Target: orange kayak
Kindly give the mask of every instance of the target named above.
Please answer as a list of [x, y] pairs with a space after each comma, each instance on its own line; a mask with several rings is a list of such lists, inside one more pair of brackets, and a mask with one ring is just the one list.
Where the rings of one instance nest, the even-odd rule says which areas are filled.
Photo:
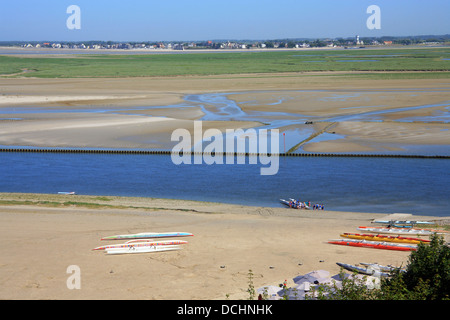
[[431, 241], [430, 240], [408, 237], [397, 236], [393, 236], [377, 234], [368, 234], [348, 233], [344, 233], [340, 235], [343, 237], [353, 239], [363, 240], [376, 241], [392, 242], [399, 243], [408, 243], [415, 244], [424, 243], [428, 243]]

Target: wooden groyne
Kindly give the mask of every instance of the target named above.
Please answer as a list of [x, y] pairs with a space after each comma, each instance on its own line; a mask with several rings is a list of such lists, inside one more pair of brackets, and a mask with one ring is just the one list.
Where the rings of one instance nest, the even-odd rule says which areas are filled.
[[311, 140], [327, 131], [329, 129], [337, 124], [337, 122], [333, 122], [324, 127], [323, 129], [311, 135], [311, 136], [304, 140], [300, 142], [288, 150], [287, 153], [290, 154], [292, 153], [305, 144]]
[[[445, 159], [450, 159], [450, 156], [444, 155], [418, 155], [396, 154], [379, 154], [333, 153], [286, 153], [270, 154], [231, 152], [212, 153], [196, 152], [185, 152], [181, 154], [184, 154], [208, 156], [247, 156], [245, 157], [254, 156], [273, 156], [277, 155], [280, 157], [365, 157], [388, 158], [422, 158]], [[68, 153], [99, 154], [124, 154], [147, 155], [165, 155], [180, 154], [179, 152], [175, 152], [171, 150], [138, 150], [116, 149], [80, 149], [46, 148], [0, 148], [0, 153], [4, 152], [27, 153]]]

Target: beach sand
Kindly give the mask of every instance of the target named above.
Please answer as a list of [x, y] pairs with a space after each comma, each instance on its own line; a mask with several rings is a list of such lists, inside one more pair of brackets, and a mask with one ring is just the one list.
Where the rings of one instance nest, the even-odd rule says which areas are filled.
[[[373, 262], [398, 266], [405, 265], [409, 256], [408, 252], [336, 246], [325, 242], [332, 239], [338, 239], [342, 232], [357, 232], [356, 228], [361, 225], [368, 225], [374, 218], [381, 218], [385, 214], [296, 210], [284, 208], [269, 208], [164, 199], [53, 195], [11, 194], [0, 194], [0, 238], [3, 244], [0, 249], [2, 260], [0, 266], [0, 299], [180, 299], [184, 300], [205, 299], [248, 299], [248, 274], [250, 269], [254, 275], [253, 283], [256, 288], [266, 285], [277, 285], [285, 280], [291, 285], [293, 277], [323, 268], [336, 275], [339, 271], [336, 262], [350, 263]], [[119, 234], [178, 231], [194, 233], [193, 237], [180, 238], [189, 241], [178, 251], [114, 256], [90, 250], [98, 246], [122, 241], [100, 241], [102, 237]], [[81, 288], [69, 290], [65, 282], [72, 274], [66, 270], [71, 264], [80, 267]], [[84, 203], [80, 205], [56, 205], [68, 201]], [[418, 219], [428, 220], [436, 218], [413, 216]], [[36, 202], [49, 201], [46, 205]], [[102, 203], [109, 207], [98, 207]], [[90, 207], [86, 203], [96, 203]]]
[[[175, 144], [170, 139], [172, 132], [178, 128], [192, 129], [194, 120], [200, 119], [204, 114], [199, 106], [194, 107], [182, 98], [187, 94], [226, 92], [245, 112], [277, 112], [304, 115], [309, 119], [326, 122], [338, 117], [382, 110], [403, 109], [381, 115], [378, 123], [361, 120], [343, 121], [323, 132], [339, 134], [343, 139], [323, 139], [319, 141], [310, 141], [301, 147], [308, 152], [358, 152], [391, 150], [400, 152], [409, 146], [428, 145], [448, 147], [450, 140], [448, 136], [449, 122], [433, 121], [433, 115], [448, 112], [449, 88], [447, 79], [374, 80], [353, 78], [351, 71], [348, 77], [342, 76], [337, 77], [337, 73], [301, 73], [167, 77], [100, 79], [46, 79], [20, 78], [0, 79], [0, 145], [51, 147], [120, 148], [169, 149]], [[213, 122], [205, 121], [203, 129], [216, 128], [223, 132], [227, 129], [248, 128], [262, 125], [257, 121], [227, 121]], [[309, 129], [310, 125], [301, 124], [280, 126], [280, 132]], [[400, 123], [396, 119], [430, 117], [428, 121]], [[404, 108], [437, 103], [437, 107], [409, 110]], [[320, 122], [313, 126], [313, 134], [319, 134], [324, 126]], [[29, 111], [41, 109], [49, 110], [56, 109], [59, 113], [37, 113]], [[277, 119], [293, 119], [288, 115], [279, 115]], [[182, 104], [179, 108], [164, 108], [164, 106]], [[72, 110], [82, 110], [87, 112], [72, 112]], [[293, 145], [302, 142], [296, 140]]]

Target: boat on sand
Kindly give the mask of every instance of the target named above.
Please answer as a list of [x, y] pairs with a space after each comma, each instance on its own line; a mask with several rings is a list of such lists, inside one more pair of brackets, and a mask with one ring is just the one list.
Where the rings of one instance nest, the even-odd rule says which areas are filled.
[[178, 250], [182, 248], [180, 246], [172, 245], [167, 245], [165, 246], [155, 246], [139, 247], [135, 247], [115, 248], [107, 249], [105, 250], [107, 254], [115, 254], [113, 255], [122, 254], [127, 254], [144, 253], [157, 252]]
[[426, 229], [406, 228], [384, 227], [373, 227], [361, 226], [356, 229], [361, 230], [359, 231], [378, 233], [391, 234], [414, 235], [431, 235], [435, 233], [446, 233], [446, 231], [442, 230], [430, 229]]
[[193, 234], [192, 233], [184, 232], [173, 232], [157, 233], [153, 233], [147, 232], [145, 233], [130, 234], [118, 235], [108, 236], [101, 239], [102, 240], [113, 240], [134, 239], [148, 239], [159, 238], [174, 237], [178, 237], [193, 236]]
[[73, 192], [60, 191], [62, 192], [58, 192], [58, 194], [65, 195], [76, 195], [76, 192], [72, 191]]
[[389, 225], [418, 225], [425, 224], [425, 225], [429, 224], [433, 224], [432, 222], [424, 221], [406, 220], [374, 220], [376, 221], [372, 221], [372, 223], [384, 224]]
[[418, 238], [409, 237], [405, 237], [398, 235], [393, 235], [373, 234], [369, 234], [349, 233], [344, 233], [340, 236], [345, 238], [363, 240], [388, 242], [403, 243], [419, 244], [420, 243], [428, 243], [431, 241], [430, 240]]
[[287, 200], [283, 199], [280, 199], [280, 203], [290, 208], [297, 209], [304, 209], [311, 210], [311, 207], [305, 202], [298, 201], [294, 199]]
[[382, 269], [382, 268], [383, 267], [376, 264], [369, 264], [364, 266], [360, 266], [343, 263], [337, 262], [336, 264], [341, 267], [349, 271], [355, 272], [366, 275], [378, 277], [387, 277], [391, 275], [385, 270], [387, 269]]
[[387, 250], [406, 251], [417, 251], [417, 245], [411, 244], [403, 244], [397, 243], [381, 242], [362, 240], [349, 239], [345, 240], [340, 239], [338, 240], [331, 240], [327, 242], [331, 244], [349, 246], [366, 248], [383, 249]]
[[102, 250], [123, 249], [132, 247], [136, 248], [147, 247], [160, 246], [177, 245], [186, 244], [189, 242], [182, 240], [158, 240], [145, 239], [141, 240], [134, 240], [128, 241], [122, 244], [114, 244], [97, 247], [91, 250]]

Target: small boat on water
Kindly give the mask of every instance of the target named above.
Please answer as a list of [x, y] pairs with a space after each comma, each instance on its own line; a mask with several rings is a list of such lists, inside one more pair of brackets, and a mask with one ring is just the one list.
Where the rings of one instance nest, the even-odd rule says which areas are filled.
[[435, 233], [444, 233], [448, 232], [443, 230], [427, 229], [406, 228], [384, 227], [373, 227], [361, 226], [357, 228], [357, 229], [361, 231], [377, 233], [391, 234], [395, 234], [422, 235], [431, 235]]
[[141, 240], [131, 240], [126, 242], [122, 244], [116, 244], [108, 245], [97, 247], [91, 250], [109, 250], [127, 248], [133, 247], [135, 248], [148, 247], [159, 246], [178, 245], [185, 244], [189, 243], [187, 241], [179, 240], [158, 240], [145, 239]]
[[121, 254], [125, 254], [146, 253], [155, 252], [170, 251], [177, 250], [181, 249], [180, 246], [174, 245], [166, 245], [164, 246], [156, 246], [136, 247], [132, 246], [132, 247], [119, 248], [115, 248], [107, 249], [105, 250], [107, 254], [115, 254], [113, 255]]
[[390, 250], [405, 251], [417, 251], [417, 246], [413, 244], [401, 244], [397, 243], [379, 242], [363, 240], [357, 240], [353, 239], [343, 240], [331, 240], [327, 242], [331, 244], [359, 247]]
[[386, 277], [390, 276], [389, 271], [386, 269], [387, 267], [380, 266], [376, 264], [368, 264], [363, 267], [344, 263], [337, 262], [336, 264], [341, 267], [345, 269], [350, 271], [355, 272], [366, 275], [378, 277]]
[[353, 239], [364, 240], [375, 241], [379, 241], [399, 243], [408, 243], [415, 244], [424, 243], [428, 243], [431, 241], [425, 239], [409, 237], [403, 237], [399, 235], [394, 236], [378, 234], [369, 234], [347, 233], [342, 233], [341, 237]]
[[58, 192], [58, 194], [67, 195], [76, 195], [76, 192], [72, 191], [73, 192]]
[[174, 237], [178, 237], [193, 236], [193, 234], [192, 233], [182, 232], [167, 232], [163, 233], [141, 233], [133, 234], [117, 235], [105, 237], [100, 240], [113, 240], [132, 239], [148, 239], [157, 238]]

